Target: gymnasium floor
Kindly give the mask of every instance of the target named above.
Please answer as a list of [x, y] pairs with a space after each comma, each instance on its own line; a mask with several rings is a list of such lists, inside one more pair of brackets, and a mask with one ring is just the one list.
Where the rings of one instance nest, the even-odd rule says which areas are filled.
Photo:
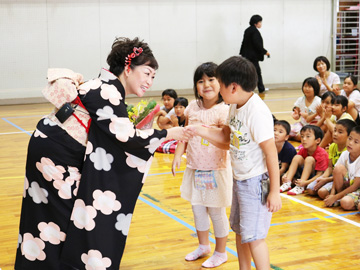
[[[153, 163], [137, 204], [128, 238], [127, 244], [120, 269], [129, 270], [147, 269], [168, 270], [202, 269], [201, 265], [205, 258], [192, 262], [186, 262], [183, 257], [198, 246], [190, 203], [180, 198], [179, 190], [186, 161], [184, 157], [182, 165], [175, 178], [171, 174], [172, 155], [156, 153]], [[281, 210], [274, 214], [267, 242], [269, 247], [272, 269], [324, 269], [328, 270], [339, 269], [360, 269], [360, 213], [356, 211], [343, 211], [340, 207], [326, 208], [321, 200], [307, 195], [289, 196], [281, 194], [283, 206]], [[53, 108], [48, 104], [30, 104], [26, 105], [0, 106], [0, 270], [12, 270], [18, 236], [18, 226], [22, 196], [27, 144], [38, 120]], [[266, 95], [264, 100], [276, 117], [292, 122], [290, 111], [296, 99], [302, 95], [301, 90], [291, 90], [271, 89]], [[238, 269], [234, 232], [230, 232], [227, 248], [228, 254], [228, 262], [215, 269], [221, 270]], [[210, 239], [214, 248], [214, 236], [210, 235]], [[137, 102], [138, 99], [129, 99], [128, 103]]]

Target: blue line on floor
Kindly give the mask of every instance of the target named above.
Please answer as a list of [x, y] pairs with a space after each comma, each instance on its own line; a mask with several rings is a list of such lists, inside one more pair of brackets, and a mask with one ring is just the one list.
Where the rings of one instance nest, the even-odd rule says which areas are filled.
[[10, 121], [5, 118], [2, 118], [2, 120], [3, 120], [16, 128], [27, 134], [31, 136], [33, 134], [23, 129]]

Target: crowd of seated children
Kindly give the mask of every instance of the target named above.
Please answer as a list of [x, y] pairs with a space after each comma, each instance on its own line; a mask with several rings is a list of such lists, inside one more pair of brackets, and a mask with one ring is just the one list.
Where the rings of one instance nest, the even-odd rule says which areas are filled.
[[323, 139], [320, 144], [320, 147], [326, 148], [332, 141], [332, 134], [337, 120], [344, 119], [346, 119], [353, 120], [352, 116], [348, 113], [347, 112], [348, 105], [348, 101], [346, 97], [340, 95], [335, 97], [333, 100], [331, 112], [330, 110], [326, 110], [325, 113], [325, 122], [324, 122], [327, 128]]
[[174, 107], [174, 103], [176, 99], [178, 96], [175, 90], [173, 89], [167, 89], [162, 92], [162, 97], [163, 105], [160, 109], [160, 111], [156, 114], [157, 120], [157, 124], [160, 129], [167, 129], [173, 126], [171, 118], [172, 115], [175, 115]]
[[299, 132], [303, 126], [310, 124], [316, 124], [319, 118], [316, 112], [317, 107], [321, 104], [321, 99], [319, 96], [319, 91], [320, 87], [317, 79], [313, 77], [310, 77], [305, 79], [302, 85], [302, 91], [304, 96], [298, 98], [294, 105], [292, 116], [294, 120], [301, 120], [291, 126], [290, 138], [296, 141], [300, 141], [301, 140]]
[[[170, 115], [171, 122], [170, 122], [166, 125], [170, 127], [181, 126], [185, 126], [186, 120], [185, 113], [184, 115], [185, 110], [188, 105], [188, 100], [183, 97], [179, 97], [175, 99], [174, 104], [173, 111], [174, 109], [174, 115]], [[161, 143], [161, 144], [156, 150], [156, 152], [165, 153], [175, 153], [178, 141], [174, 140], [169, 140]]]
[[359, 202], [360, 194], [360, 126], [355, 126], [352, 130], [347, 141], [347, 150], [343, 152], [337, 162], [333, 171], [333, 186], [330, 195], [326, 197], [325, 201], [325, 205], [329, 207], [335, 205], [340, 201], [341, 207], [345, 210], [352, 210], [360, 208]]
[[288, 142], [289, 134], [291, 129], [290, 125], [287, 121], [283, 120], [276, 120], [274, 124], [274, 137], [277, 150], [278, 154], [279, 167], [280, 171], [280, 178], [287, 170], [293, 158], [296, 154], [297, 153], [293, 145]]
[[344, 79], [343, 88], [340, 93], [340, 95], [347, 97], [349, 102], [348, 107], [348, 111], [351, 115], [355, 121], [357, 125], [360, 125], [360, 119], [359, 115], [360, 111], [360, 93], [357, 87], [358, 80], [356, 76], [350, 75]]
[[[282, 180], [283, 183], [280, 188], [280, 192], [288, 191], [287, 195], [295, 195], [304, 193], [305, 187], [324, 173], [328, 166], [328, 153], [322, 148], [319, 145], [323, 137], [323, 132], [320, 127], [313, 125], [304, 125], [300, 131], [301, 141], [302, 147], [294, 157], [287, 172], [283, 175]], [[292, 189], [292, 184], [295, 185]]]
[[332, 174], [334, 166], [342, 153], [346, 150], [346, 146], [347, 140], [352, 128], [356, 126], [355, 122], [349, 119], [341, 119], [336, 122], [333, 133], [333, 142], [329, 148], [329, 156], [328, 167], [322, 176], [321, 176], [307, 186], [307, 190], [308, 194], [313, 195], [318, 195], [321, 199], [325, 199], [329, 195], [333, 185], [333, 178]]

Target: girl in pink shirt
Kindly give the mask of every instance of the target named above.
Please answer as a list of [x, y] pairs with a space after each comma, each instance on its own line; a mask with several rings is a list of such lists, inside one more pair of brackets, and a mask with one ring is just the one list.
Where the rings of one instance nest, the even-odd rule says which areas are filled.
[[[172, 171], [175, 176], [175, 169], [180, 167], [181, 158], [186, 148], [187, 164], [181, 187], [181, 196], [192, 204], [192, 208], [199, 242], [199, 247], [194, 251], [186, 255], [185, 259], [188, 261], [193, 261], [210, 253], [211, 249], [209, 241], [210, 217], [213, 224], [216, 241], [215, 251], [213, 255], [202, 264], [203, 267], [216, 267], [227, 261], [226, 245], [229, 229], [228, 219], [226, 213], [226, 207], [231, 205], [232, 189], [232, 177], [231, 168], [228, 151], [218, 148], [199, 136], [195, 136], [186, 143], [179, 143], [176, 149], [172, 166]], [[194, 86], [195, 100], [191, 101], [185, 111], [186, 121], [186, 125], [200, 124], [212, 127], [219, 127], [225, 124], [229, 110], [229, 106], [224, 103], [220, 93], [220, 86], [215, 76], [217, 65], [211, 62], [207, 62], [199, 66], [196, 70], [194, 76]]]

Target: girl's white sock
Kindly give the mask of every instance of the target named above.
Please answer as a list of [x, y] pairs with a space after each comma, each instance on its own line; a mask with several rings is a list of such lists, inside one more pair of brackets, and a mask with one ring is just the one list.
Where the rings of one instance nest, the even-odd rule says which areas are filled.
[[186, 255], [185, 260], [190, 261], [196, 260], [197, 259], [210, 253], [211, 252], [211, 248], [210, 244], [208, 245], [203, 245], [199, 244], [199, 247], [194, 251]]
[[202, 264], [203, 267], [209, 268], [213, 268], [218, 266], [226, 262], [227, 260], [227, 253], [220, 253], [216, 251], [215, 251], [213, 255]]

